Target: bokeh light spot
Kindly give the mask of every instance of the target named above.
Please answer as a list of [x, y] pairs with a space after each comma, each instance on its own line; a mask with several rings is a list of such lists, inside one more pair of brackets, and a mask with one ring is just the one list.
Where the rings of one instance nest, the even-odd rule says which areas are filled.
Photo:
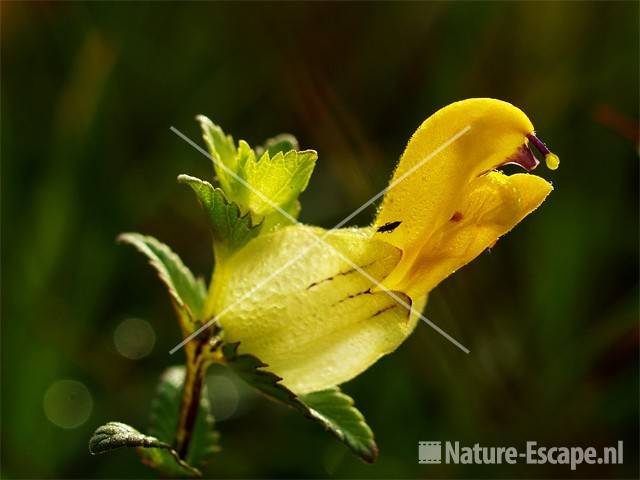
[[216, 421], [221, 421], [232, 417], [236, 411], [238, 407], [240, 396], [238, 389], [233, 381], [229, 378], [223, 375], [212, 375], [207, 378], [207, 389], [208, 389], [212, 413]]
[[87, 421], [91, 413], [93, 406], [93, 400], [91, 394], [84, 384], [78, 381], [65, 379], [54, 382], [45, 393], [43, 402], [43, 406], [45, 414], [50, 421], [57, 426], [62, 428], [69, 429], [77, 428]]
[[122, 321], [116, 328], [114, 332], [114, 344], [116, 349], [123, 357], [134, 360], [143, 358], [151, 353], [155, 344], [156, 337], [154, 329], [149, 322], [138, 318], [129, 318]]

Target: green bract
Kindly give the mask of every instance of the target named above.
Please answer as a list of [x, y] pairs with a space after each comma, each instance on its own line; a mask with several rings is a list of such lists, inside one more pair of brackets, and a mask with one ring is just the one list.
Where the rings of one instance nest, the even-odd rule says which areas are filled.
[[[237, 204], [243, 214], [249, 213], [254, 223], [262, 223], [264, 232], [274, 229], [280, 225], [289, 224], [298, 216], [300, 209], [298, 197], [306, 189], [317, 159], [317, 153], [312, 150], [297, 151], [297, 141], [290, 135], [282, 135], [269, 140], [263, 146], [254, 150], [244, 140], [240, 140], [237, 148], [231, 136], [225, 135], [221, 128], [203, 116], [198, 116], [203, 132], [203, 137], [210, 150], [216, 175], [223, 190], [229, 200]], [[288, 216], [281, 213], [278, 208], [286, 212]]]
[[190, 186], [196, 194], [206, 212], [208, 221], [213, 235], [216, 258], [219, 262], [246, 244], [249, 240], [257, 235], [263, 224], [254, 225], [248, 213], [242, 215], [237, 204], [228, 200], [222, 190], [214, 187], [208, 182], [186, 175], [180, 175], [177, 180]]

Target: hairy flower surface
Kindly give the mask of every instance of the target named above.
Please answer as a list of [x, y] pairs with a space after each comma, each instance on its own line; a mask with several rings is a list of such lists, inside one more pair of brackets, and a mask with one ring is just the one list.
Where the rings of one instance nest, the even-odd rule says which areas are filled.
[[[535, 137], [533, 125], [522, 111], [507, 102], [490, 99], [469, 99], [446, 106], [427, 119], [412, 136], [399, 162], [372, 227], [330, 231], [298, 224], [282, 226], [256, 236], [217, 263], [203, 318], [219, 315], [226, 342], [240, 342], [240, 351], [257, 355], [295, 393], [313, 392], [345, 382], [368, 368], [380, 357], [396, 349], [414, 329], [429, 292], [452, 273], [478, 256], [541, 204], [553, 188], [545, 179], [526, 173], [507, 175], [496, 169], [513, 162], [530, 171], [539, 164], [528, 145], [532, 144], [544, 155], [549, 168], [557, 168], [558, 159]], [[278, 189], [282, 206], [293, 205], [294, 197]], [[251, 200], [260, 205], [262, 216], [268, 210], [262, 198]], [[237, 185], [232, 185], [235, 198], [247, 194]], [[269, 279], [261, 288], [254, 288], [264, 279]], [[232, 183], [226, 174], [223, 181]]]

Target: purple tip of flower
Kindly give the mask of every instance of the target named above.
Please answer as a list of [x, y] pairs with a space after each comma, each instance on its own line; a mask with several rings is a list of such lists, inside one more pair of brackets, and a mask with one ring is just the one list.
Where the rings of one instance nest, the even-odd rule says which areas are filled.
[[539, 162], [536, 158], [531, 150], [528, 145], [524, 144], [525, 145], [520, 146], [516, 152], [511, 156], [507, 159], [504, 165], [511, 164], [518, 165], [522, 167], [528, 171], [535, 169], [539, 164]]
[[544, 156], [551, 153], [551, 152], [545, 144], [532, 133], [527, 135], [528, 140], [533, 144], [538, 151]]

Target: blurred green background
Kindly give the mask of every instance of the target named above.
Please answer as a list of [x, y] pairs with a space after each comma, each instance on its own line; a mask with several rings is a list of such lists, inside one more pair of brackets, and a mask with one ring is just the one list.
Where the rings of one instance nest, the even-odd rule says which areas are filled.
[[[151, 234], [171, 245], [194, 271], [209, 276], [212, 261], [208, 233], [197, 201], [175, 178], [182, 172], [210, 179], [210, 162], [168, 130], [171, 125], [199, 140], [195, 114], [205, 113], [235, 136], [256, 144], [281, 131], [294, 133], [303, 147], [318, 149], [319, 164], [303, 199], [302, 221], [330, 227], [385, 186], [407, 139], [421, 121], [441, 106], [466, 97], [487, 96], [509, 100], [530, 115], [539, 135], [563, 160], [558, 172], [538, 171], [557, 187], [546, 203], [498, 245], [435, 289], [425, 314], [471, 349], [468, 356], [423, 324], [400, 349], [345, 386], [375, 431], [382, 455], [375, 466], [364, 465], [310, 421], [249, 391], [223, 370], [213, 368], [209, 380], [224, 447], [207, 474], [216, 477], [332, 477], [367, 478], [460, 477], [638, 477], [638, 3], [241, 3], [2, 3], [2, 474], [3, 478], [153, 477], [129, 450], [98, 457], [89, 456], [86, 444], [95, 427], [115, 418], [143, 429], [157, 378], [164, 368], [183, 359], [167, 354], [180, 335], [165, 291], [141, 255], [113, 243], [118, 232], [133, 230]], [[625, 440], [624, 465], [614, 466], [499, 466], [418, 465], [418, 440], [447, 440], [522, 448], [526, 439], [549, 445], [607, 446]], [[364, 226], [372, 219], [373, 207], [353, 222]]]

